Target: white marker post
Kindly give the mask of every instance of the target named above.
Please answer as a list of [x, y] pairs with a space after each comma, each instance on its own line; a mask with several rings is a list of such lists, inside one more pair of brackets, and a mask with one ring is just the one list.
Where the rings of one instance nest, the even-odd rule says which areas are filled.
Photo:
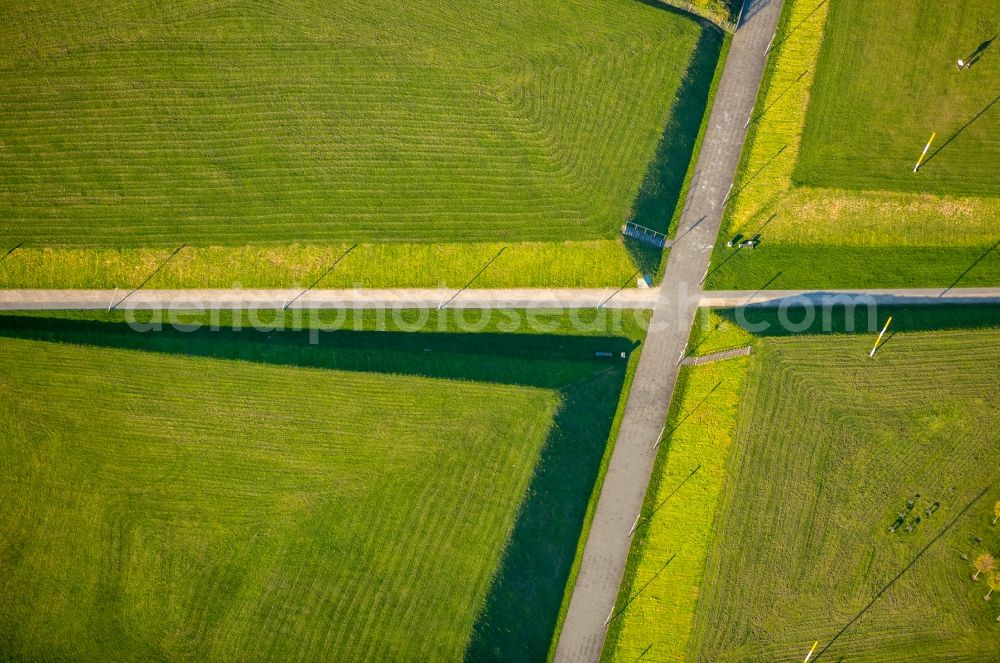
[[661, 430], [653, 447], [654, 450], [658, 448], [658, 447], [662, 441], [665, 431], [666, 427], [665, 423], [663, 427]]
[[871, 357], [873, 357], [877, 350], [892, 320], [891, 315], [887, 320], [876, 341], [869, 355]]
[[808, 663], [816, 649], [818, 645], [818, 641], [816, 641], [805, 658], [803, 662], [804, 663]]
[[923, 161], [936, 135], [936, 132], [933, 132], [918, 160], [913, 170], [914, 173], [917, 173], [919, 168]]
[[629, 532], [628, 536], [630, 537], [633, 535], [639, 524], [641, 516], [641, 512], [637, 516], [635, 521]]

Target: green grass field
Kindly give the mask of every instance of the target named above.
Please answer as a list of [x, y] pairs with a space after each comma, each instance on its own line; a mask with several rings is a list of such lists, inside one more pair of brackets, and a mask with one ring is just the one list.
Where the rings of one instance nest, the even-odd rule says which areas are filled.
[[[995, 660], [1000, 654], [995, 605], [983, 601], [984, 585], [970, 582], [971, 567], [959, 555], [1000, 547], [1000, 531], [990, 526], [993, 501], [1000, 497], [996, 462], [1000, 365], [995, 352], [1000, 335], [995, 329], [971, 331], [902, 332], [892, 336], [873, 361], [866, 356], [872, 339], [867, 335], [768, 339], [754, 356], [729, 467], [729, 480], [720, 505], [689, 654], [690, 660], [799, 661], [818, 639], [826, 660]], [[919, 514], [923, 519], [913, 532], [886, 530], [913, 495], [921, 494], [907, 522]], [[938, 501], [941, 507], [929, 517], [925, 511]]]
[[[0, 316], [0, 413], [4, 434], [3, 513], [0, 649], [13, 658], [165, 659], [327, 658], [331, 650], [355, 660], [488, 659], [515, 652], [522, 658], [544, 658], [629, 364], [594, 361], [594, 348], [631, 349], [638, 331], [610, 337], [598, 321], [588, 336], [325, 331], [320, 346], [309, 345], [307, 332], [220, 331], [136, 333], [121, 323], [121, 314]], [[513, 639], [508, 626], [528, 611], [534, 620]], [[365, 314], [357, 323], [362, 330], [374, 324]], [[445, 318], [436, 328], [449, 330], [455, 323]], [[505, 597], [519, 591], [516, 609]]]
[[[993, 307], [911, 307], [892, 310], [895, 330], [874, 361], [866, 357], [875, 334], [843, 334], [849, 325], [842, 309], [830, 318], [833, 334], [820, 334], [819, 322], [802, 335], [788, 335], [774, 324], [780, 319], [775, 309], [750, 310], [746, 322], [773, 325], [760, 336], [743, 331], [731, 311], [700, 311], [687, 350], [692, 357], [753, 343], [752, 356], [683, 369], [639, 526], [603, 654], [603, 660], [801, 661], [814, 641], [827, 649], [819, 660], [903, 661], [922, 660], [990, 661], [997, 656], [997, 603], [982, 601], [986, 584], [970, 582], [971, 566], [959, 555], [1000, 549], [1000, 530], [990, 526], [993, 503], [1000, 495], [994, 457], [1000, 450], [995, 433], [998, 365], [993, 351], [1000, 336], [1000, 309]], [[919, 491], [922, 521], [913, 532], [886, 532], [907, 499]], [[914, 565], [838, 638], [835, 634], [915, 557]], [[992, 487], [949, 529], [944, 528], [986, 486]], [[867, 318], [859, 311], [851, 324], [863, 330]], [[916, 556], [943, 529], [944, 533], [924, 555]], [[932, 516], [922, 512], [937, 500], [942, 504]]]
[[[177, 2], [153, 12], [141, 2], [46, 2], [0, 9], [0, 248], [89, 247], [103, 263], [109, 248], [221, 247], [223, 265], [244, 260], [228, 281], [251, 268], [246, 245], [284, 246], [291, 243], [395, 243], [405, 248], [383, 252], [382, 273], [395, 274], [432, 266], [407, 262], [419, 242], [519, 242], [528, 272], [539, 262], [579, 260], [530, 243], [605, 240], [626, 272], [630, 259], [617, 240], [619, 226], [629, 218], [666, 230], [686, 171], [722, 41], [722, 32], [665, 6], [628, 0], [598, 0], [435, 3], [424, 0], [390, 8], [352, 1], [330, 8], [316, 2]], [[208, 268], [196, 273], [200, 283], [218, 276]], [[544, 268], [535, 280], [549, 285]], [[521, 274], [517, 284], [537, 285]], [[72, 281], [73, 265], [61, 276]]]
[[[391, 9], [352, 1], [334, 11], [317, 3], [176, 3], [154, 14], [143, 3], [45, 3], [0, 10], [0, 194], [0, 255], [20, 247], [0, 262], [0, 287], [105, 288], [144, 279], [142, 255], [168, 253], [185, 242], [186, 267], [172, 266], [161, 277], [165, 287], [285, 286], [308, 276], [310, 259], [361, 242], [365, 261], [335, 275], [330, 287], [404, 287], [464, 283], [469, 260], [507, 245], [506, 268], [486, 275], [508, 287], [616, 286], [640, 267], [655, 275], [660, 261], [618, 239], [618, 227], [628, 219], [665, 231], [680, 193], [719, 57], [723, 33], [663, 6], [633, 0], [438, 4], [424, 0]], [[581, 262], [602, 267], [581, 272]]]
[[[998, 105], [992, 105], [997, 74], [997, 43], [992, 44], [973, 67], [961, 73], [955, 69], [956, 52], [966, 55], [991, 36], [992, 3], [979, 1], [954, 6], [922, 0], [888, 10], [884, 3], [788, 1], [777, 32], [723, 224], [721, 241], [736, 234], [761, 234], [761, 245], [754, 251], [726, 249], [724, 240], [717, 244], [708, 286], [715, 289], [758, 288], [769, 282], [772, 288], [987, 286], [1000, 282], [999, 188], [1000, 143], [996, 139]], [[931, 156], [918, 175], [911, 170], [931, 131], [939, 132]]]
[[[914, 3], [910, 10], [889, 11], [885, 2], [849, 0], [831, 3], [805, 125], [802, 148], [793, 176], [797, 183], [851, 189], [899, 190], [944, 195], [1000, 195], [1000, 88], [1000, 40], [1000, 16], [996, 0], [970, 0], [956, 8], [932, 0]], [[938, 132], [925, 164], [916, 175], [911, 171], [931, 132]], [[959, 72], [955, 62], [980, 52], [972, 67]]]

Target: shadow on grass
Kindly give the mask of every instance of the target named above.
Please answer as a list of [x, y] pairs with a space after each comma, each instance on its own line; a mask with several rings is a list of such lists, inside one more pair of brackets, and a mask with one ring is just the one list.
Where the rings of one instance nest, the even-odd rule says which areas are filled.
[[784, 153], [789, 144], [785, 144], [764, 164], [748, 178], [744, 181], [740, 187], [728, 195], [723, 202], [724, 207], [738, 197], [741, 193], [747, 189], [753, 181], [757, 177], [780, 156]]
[[25, 245], [23, 241], [9, 249], [0, 256], [0, 262], [3, 262], [5, 260], [22, 246]]
[[999, 36], [995, 34], [993, 36], [981, 42], [971, 54], [965, 59], [968, 67], [970, 68], [978, 62], [996, 39]]
[[630, 339], [622, 337], [597, 337], [538, 334], [460, 333], [414, 333], [379, 331], [327, 331], [319, 334], [319, 344], [310, 344], [310, 331], [279, 330], [268, 332], [222, 328], [213, 332], [208, 327], [183, 333], [167, 326], [161, 331], [136, 332], [125, 323], [9, 315], [0, 315], [0, 336], [223, 359], [348, 371], [386, 373], [435, 378], [457, 379], [558, 389], [582, 377], [623, 361], [595, 360], [595, 352], [630, 353], [635, 345]]
[[[716, 70], [723, 41], [723, 33], [717, 28], [703, 25], [687, 71], [680, 87], [670, 116], [664, 128], [659, 144], [632, 206], [631, 216], [628, 220], [665, 234], [679, 202], [685, 176], [693, 153], [707, 105], [711, 84]], [[646, 273], [655, 274], [662, 259], [662, 251], [637, 243], [625, 243], [636, 265]], [[649, 251], [638, 251], [639, 246]]]
[[765, 8], [770, 4], [770, 0], [747, 0], [744, 8], [740, 22], [740, 26], [745, 24], [754, 17], [757, 13]]
[[978, 265], [984, 260], [996, 249], [1000, 246], [1000, 240], [995, 243], [973, 262], [943, 291], [942, 296], [949, 291], [954, 288]]
[[785, 32], [783, 34], [781, 38], [776, 41], [774, 41], [768, 51], [778, 48], [783, 43], [788, 40], [793, 33], [794, 33], [814, 15], [822, 6], [826, 4], [827, 0], [821, 0], [808, 14], [795, 25]]
[[[469, 660], [545, 660], [588, 505], [601, 463], [626, 374], [627, 362], [617, 358], [620, 352], [630, 353], [637, 345], [626, 337], [546, 335], [339, 331], [322, 333], [319, 345], [309, 343], [309, 331], [199, 330], [184, 333], [168, 327], [161, 331], [137, 332], [124, 323], [0, 315], [0, 337], [27, 339], [284, 365], [523, 385], [559, 390], [562, 400], [478, 621], [465, 657]], [[596, 351], [615, 353], [615, 360], [595, 360]]]
[[[704, 21], [704, 17], [687, 10], [682, 7], [669, 4], [672, 0], [635, 0], [638, 2], [645, 5], [673, 13], [682, 15], [695, 20]], [[738, 15], [743, 4], [743, 0], [724, 0], [718, 4], [723, 4], [734, 23]]]
[[676, 557], [678, 553], [673, 553], [654, 575], [648, 579], [637, 591], [628, 598], [621, 608], [612, 613], [610, 621], [613, 621], [626, 612], [628, 608], [635, 599], [645, 591], [652, 582], [663, 573]]
[[313, 289], [335, 269], [347, 256], [357, 248], [358, 244], [356, 243], [351, 246], [342, 254], [316, 279], [308, 286], [291, 299], [284, 304], [282, 308], [286, 310], [296, 301], [309, 291]]
[[942, 151], [968, 128], [991, 109], [1000, 99], [1000, 95], [998, 95], [981, 110], [954, 133], [938, 148], [929, 155], [922, 163], [923, 168], [929, 163]]
[[476, 274], [474, 275], [446, 301], [439, 306], [439, 309], [443, 309], [468, 288], [501, 256], [508, 247], [504, 246], [478, 270]]
[[923, 547], [888, 583], [884, 585], [866, 605], [829, 640], [817, 654], [813, 661], [818, 661], [850, 627], [865, 615], [893, 585], [905, 575], [935, 543], [939, 540], [962, 518], [976, 502], [986, 495], [992, 486], [992, 481], [976, 496]]
[[620, 393], [625, 373], [616, 368], [592, 376], [563, 390], [564, 403], [544, 449], [527, 497], [514, 529], [512, 537], [465, 656], [465, 661], [544, 661], [551, 641], [563, 595], [573, 562], [582, 525], [617, 405], [617, 398], [610, 395]]
[[639, 241], [631, 237], [623, 236], [623, 242], [626, 249], [632, 262], [639, 271], [645, 275], [655, 276], [658, 272], [661, 263], [663, 258], [663, 249]]
[[188, 245], [185, 243], [179, 246], [156, 267], [138, 286], [131, 290], [109, 308], [113, 309], [116, 308], [135, 293], [144, 288], [160, 271], [184, 249]]
[[953, 305], [927, 304], [918, 305], [901, 302], [901, 305], [879, 304], [877, 314], [872, 314], [866, 306], [833, 306], [825, 316], [815, 311], [815, 318], [810, 325], [790, 332], [782, 320], [797, 323], [805, 320], [809, 313], [803, 306], [790, 306], [783, 312], [771, 307], [749, 306], [742, 309], [719, 309], [715, 311], [722, 317], [752, 334], [765, 337], [833, 333], [866, 333], [877, 332], [887, 315], [892, 315], [892, 333], [912, 331], [940, 331], [954, 329], [985, 328], [1000, 327], [1000, 306], [979, 304], [957, 304]]

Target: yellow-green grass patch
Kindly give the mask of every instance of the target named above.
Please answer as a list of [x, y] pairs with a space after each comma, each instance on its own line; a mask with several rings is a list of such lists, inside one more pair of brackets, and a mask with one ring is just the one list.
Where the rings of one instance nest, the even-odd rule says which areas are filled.
[[0, 288], [134, 288], [145, 282], [147, 288], [290, 288], [314, 285], [321, 288], [461, 287], [476, 277], [472, 287], [619, 287], [638, 270], [622, 240], [596, 240], [575, 242], [470, 243], [317, 244], [295, 244], [280, 246], [204, 247], [186, 246], [172, 256], [177, 248], [125, 248], [116, 249], [19, 247], [0, 261]]
[[682, 369], [667, 425], [642, 514], [633, 537], [634, 542], [602, 657], [606, 661], [634, 661], [638, 658], [662, 661], [685, 659], [712, 534], [712, 526], [726, 474], [727, 461], [748, 360], [741, 358]]

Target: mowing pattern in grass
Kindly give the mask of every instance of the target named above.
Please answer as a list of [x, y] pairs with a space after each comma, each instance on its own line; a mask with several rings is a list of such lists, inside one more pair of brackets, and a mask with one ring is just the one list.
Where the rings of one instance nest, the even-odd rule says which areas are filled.
[[[911, 173], [913, 164], [934, 126], [899, 126], [900, 120], [875, 122], [861, 107], [905, 108], [908, 96], [889, 97], [895, 92], [879, 92], [879, 99], [844, 107], [845, 80], [883, 75], [900, 77], [897, 86], [918, 87], [913, 77], [901, 76], [898, 67], [885, 64], [907, 56], [916, 46], [902, 39], [880, 39], [871, 48], [898, 49], [898, 54], [856, 63], [840, 75], [828, 74], [836, 58], [820, 57], [820, 47], [838, 52], [840, 47], [824, 45], [844, 37], [845, 31], [864, 32], [863, 20], [872, 19], [877, 8], [888, 22], [900, 16], [937, 26], [937, 13], [946, 27], [975, 17], [977, 4], [954, 6], [921, 1], [890, 9], [877, 2], [850, 14], [843, 24], [832, 25], [829, 38], [823, 36], [830, 4], [821, 0], [787, 0], [750, 126], [746, 144], [724, 220], [723, 237], [761, 233], [762, 244], [753, 251], [716, 246], [709, 288], [757, 288], [777, 276], [771, 287], [782, 288], [946, 286], [956, 284], [972, 286], [1000, 283], [1000, 252], [991, 249], [999, 239], [1000, 198], [908, 193], [899, 191], [819, 188], [796, 183], [800, 152], [815, 168], [853, 168], [866, 177], [878, 170], [865, 161], [887, 150], [858, 146], [859, 136], [846, 131], [830, 135], [810, 102], [811, 93], [828, 100], [832, 113], [850, 114], [857, 123], [868, 123], [885, 133], [884, 140], [911, 130], [920, 136], [899, 177], [923, 178], [946, 159], [977, 159], [996, 147], [996, 139], [969, 144], [964, 132], [935, 157], [920, 176]], [[950, 53], [925, 54], [938, 68], [919, 94], [931, 94], [934, 86], [951, 86], [951, 75], [986, 75], [986, 53], [980, 70], [956, 71]], [[973, 175], [1000, 182], [994, 161]], [[868, 189], [898, 189], [892, 179], [868, 180]], [[940, 126], [937, 147], [942, 147], [951, 134]]]
[[[995, 0], [967, 0], [956, 6], [932, 0], [916, 0], [899, 12], [890, 3], [867, 0], [841, 0], [831, 4], [805, 127], [802, 150], [794, 175], [796, 181], [812, 185], [864, 189], [896, 189], [943, 194], [1000, 195], [1000, 40], [1000, 7]], [[939, 133], [925, 164], [917, 175], [911, 172], [920, 152], [933, 130]], [[956, 60], [976, 58], [970, 68], [958, 71]]]
[[[995, 605], [983, 601], [984, 585], [970, 582], [971, 567], [959, 554], [1000, 547], [1000, 530], [988, 526], [993, 503], [1000, 495], [997, 466], [1000, 389], [999, 330], [910, 332], [893, 335], [873, 360], [866, 355], [872, 340], [869, 335], [771, 338], [751, 357], [751, 369], [728, 470], [729, 477], [718, 513], [688, 658], [707, 661], [800, 661], [815, 639], [827, 648], [822, 660], [896, 661], [901, 660], [997, 660], [1000, 654]], [[922, 518], [914, 530], [887, 531], [915, 494], [920, 494], [905, 523]], [[989, 490], [949, 529], [948, 525], [988, 486]], [[886, 586], [886, 592], [864, 611]], [[927, 516], [936, 501], [941, 507]]]
[[640, 659], [654, 661], [683, 660], [686, 653], [710, 542], [716, 507], [725, 477], [727, 460], [748, 360], [739, 359], [683, 369], [651, 484], [636, 533], [628, 566], [603, 654], [603, 660], [630, 662]]
[[353, 373], [67, 345], [7, 338], [0, 341], [0, 419], [4, 460], [0, 473], [3, 577], [0, 581], [0, 649], [15, 658], [252, 660], [266, 658], [327, 660], [332, 652], [351, 660], [456, 660], [467, 644], [559, 402], [553, 390]]
[[[594, 359], [595, 350], [628, 353], [639, 344], [648, 315], [618, 317], [609, 311], [506, 311], [487, 318], [458, 311], [324, 311], [304, 316], [302, 311], [255, 312], [184, 315], [184, 324], [200, 323], [201, 329], [180, 331], [151, 324], [143, 334], [122, 323], [129, 316], [122, 312], [71, 311], [54, 313], [0, 315], [0, 337], [174, 354], [220, 360], [245, 360], [277, 366], [404, 375], [533, 387], [557, 398], [560, 405], [542, 450], [487, 597], [477, 613], [474, 634], [465, 653], [468, 660], [539, 660], [548, 649], [583, 525], [587, 521], [596, 482], [603, 470], [639, 354], [633, 352], [628, 362]], [[159, 311], [140, 315], [141, 322], [160, 319]], [[458, 333], [471, 325], [484, 331], [476, 334]]]
[[626, 217], [667, 121], [703, 26], [676, 12], [630, 0], [517, 0], [503, 3], [418, 1], [385, 5], [366, 2], [256, 2], [176, 0], [152, 11], [145, 2], [45, 1], [0, 9], [0, 212], [0, 241], [121, 246], [178, 243], [231, 245], [267, 241], [548, 240], [611, 237]]

